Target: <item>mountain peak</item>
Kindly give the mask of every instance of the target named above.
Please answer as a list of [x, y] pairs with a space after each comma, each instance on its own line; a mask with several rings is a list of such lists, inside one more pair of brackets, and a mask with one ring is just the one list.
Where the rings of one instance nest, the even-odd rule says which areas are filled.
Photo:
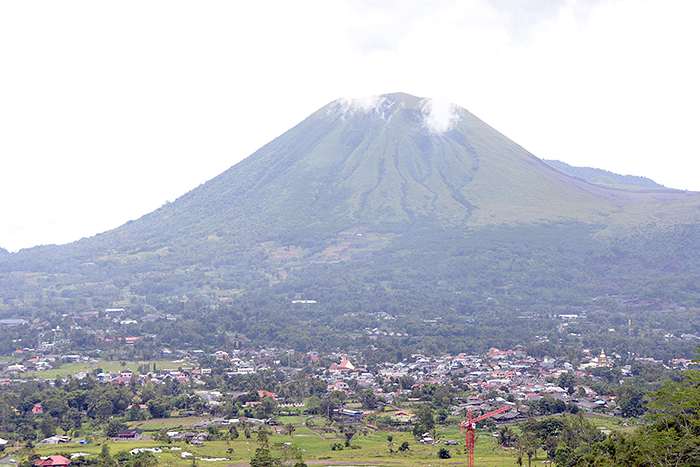
[[343, 118], [357, 114], [368, 114], [376, 116], [386, 121], [390, 120], [396, 112], [405, 111], [412, 111], [421, 113], [423, 127], [432, 133], [441, 134], [451, 129], [453, 125], [459, 118], [458, 107], [448, 101], [429, 98], [420, 98], [403, 93], [395, 93], [391, 94], [380, 95], [357, 98], [340, 98], [327, 106], [327, 113], [332, 114], [340, 113]]

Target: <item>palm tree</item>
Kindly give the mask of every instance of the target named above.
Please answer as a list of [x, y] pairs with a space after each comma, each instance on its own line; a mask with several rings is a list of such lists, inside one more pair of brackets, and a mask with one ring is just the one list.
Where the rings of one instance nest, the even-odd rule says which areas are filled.
[[516, 433], [509, 427], [504, 426], [499, 429], [499, 437], [498, 435], [499, 444], [504, 447], [512, 447], [517, 443], [518, 437]]
[[295, 427], [292, 423], [288, 423], [290, 424], [285, 425], [284, 430], [290, 437], [291, 439], [292, 437], [292, 435], [296, 428]]

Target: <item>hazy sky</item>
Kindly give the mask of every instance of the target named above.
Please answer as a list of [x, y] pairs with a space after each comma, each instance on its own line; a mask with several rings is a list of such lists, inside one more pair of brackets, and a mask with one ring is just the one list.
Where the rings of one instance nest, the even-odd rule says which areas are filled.
[[228, 1], [58, 1], [0, 2], [0, 246], [12, 251], [39, 244], [70, 242], [121, 225], [169, 202], [230, 167], [332, 100], [397, 92], [448, 100], [462, 106], [539, 157], [648, 177], [669, 187], [700, 191], [698, 135], [700, 128], [699, 0], [565, 0]]

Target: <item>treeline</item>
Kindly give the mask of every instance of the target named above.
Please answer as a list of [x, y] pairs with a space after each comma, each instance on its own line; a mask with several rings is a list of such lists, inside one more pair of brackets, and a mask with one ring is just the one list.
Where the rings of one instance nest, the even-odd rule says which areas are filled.
[[698, 465], [700, 461], [700, 433], [697, 428], [700, 424], [700, 373], [693, 371], [686, 373], [681, 382], [669, 381], [659, 390], [650, 394], [650, 400], [646, 406], [649, 411], [649, 418], [651, 423], [630, 433], [616, 432], [604, 440], [594, 438], [577, 445], [569, 443], [558, 443], [553, 453], [553, 458], [557, 465], [563, 467], [582, 466], [617, 466], [644, 467], [656, 465]]

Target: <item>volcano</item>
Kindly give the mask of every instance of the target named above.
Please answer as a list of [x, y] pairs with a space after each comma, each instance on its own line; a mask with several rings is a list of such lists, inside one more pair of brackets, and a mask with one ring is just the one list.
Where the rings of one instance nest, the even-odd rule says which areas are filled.
[[[600, 225], [645, 223], [648, 212], [660, 212], [671, 222], [687, 214], [682, 206], [698, 204], [698, 194], [666, 189], [622, 189], [589, 183], [561, 172], [536, 157], [460, 107], [399, 93], [363, 99], [341, 99], [330, 103], [229, 170], [156, 211], [107, 234], [105, 240], [119, 244], [145, 242], [144, 248], [162, 248], [178, 238], [204, 242], [213, 234], [244, 244], [279, 239], [306, 243], [330, 237], [357, 224], [400, 234], [417, 224], [469, 227], [502, 224], [578, 221]], [[697, 222], [697, 210], [690, 216]], [[678, 206], [669, 210], [669, 203]]]
[[[700, 194], [662, 188], [623, 188], [592, 183], [569, 175], [545, 163], [462, 108], [444, 102], [397, 93], [361, 99], [340, 99], [327, 105], [222, 174], [151, 213], [108, 232], [64, 246], [40, 247], [0, 256], [2, 271], [70, 269], [87, 262], [106, 261], [121, 268], [168, 271], [189, 266], [232, 267], [239, 271], [260, 268], [265, 261], [295, 255], [290, 252], [306, 250], [319, 261], [367, 257], [363, 254], [340, 254], [348, 232], [379, 235], [369, 247], [370, 253], [401, 241], [411, 243], [413, 233], [425, 238], [425, 229], [450, 230], [453, 236], [472, 236], [485, 229], [579, 224], [587, 237], [610, 242], [645, 228], [660, 229], [700, 223]], [[430, 248], [445, 249], [443, 242]]]

